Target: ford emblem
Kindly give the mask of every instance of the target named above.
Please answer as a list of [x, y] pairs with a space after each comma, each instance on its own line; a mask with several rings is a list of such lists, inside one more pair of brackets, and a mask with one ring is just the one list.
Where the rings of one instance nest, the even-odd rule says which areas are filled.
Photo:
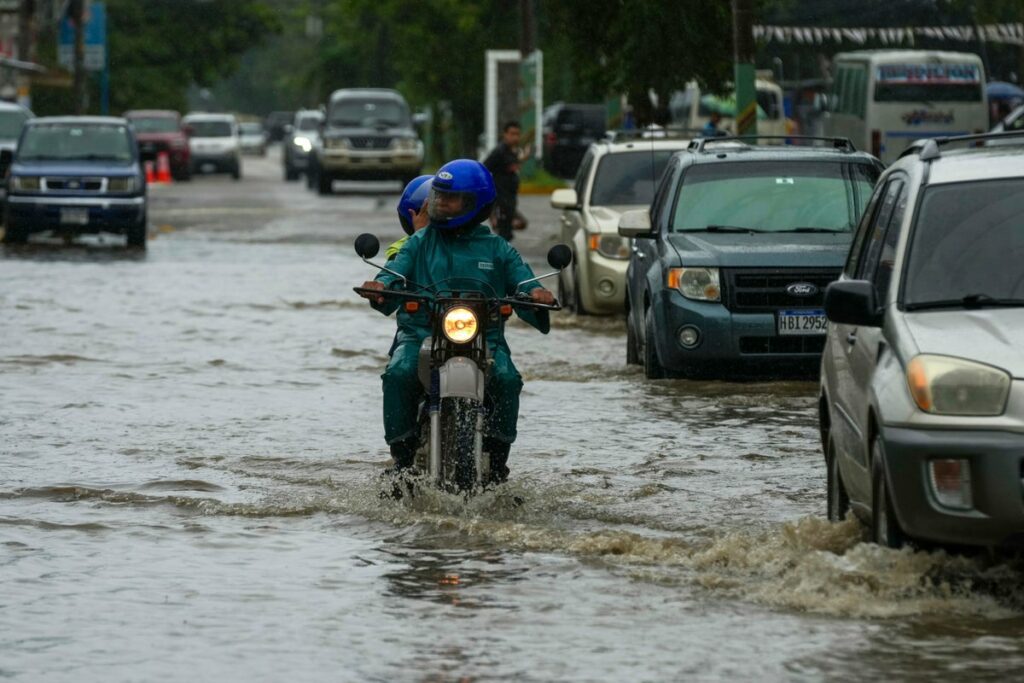
[[76, 180], [72, 180], [68, 182], [68, 188], [71, 189], [79, 189], [80, 187], [80, 182]]
[[786, 287], [786, 291], [789, 295], [797, 297], [808, 297], [813, 296], [819, 292], [819, 288], [815, 284], [804, 282], [796, 282]]

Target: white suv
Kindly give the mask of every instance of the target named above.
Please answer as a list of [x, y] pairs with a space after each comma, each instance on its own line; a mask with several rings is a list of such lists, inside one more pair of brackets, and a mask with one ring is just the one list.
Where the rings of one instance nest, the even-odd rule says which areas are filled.
[[[896, 548], [911, 538], [943, 543], [994, 546], [1019, 544], [1024, 538], [1024, 231], [1024, 132], [930, 139], [911, 146], [881, 177], [860, 224], [842, 278], [828, 287], [824, 304], [829, 323], [821, 373], [820, 419], [827, 473], [828, 517], [839, 521], [849, 509], [870, 526], [876, 543]], [[978, 144], [997, 141], [1000, 145], [951, 150], [954, 143]]]
[[238, 124], [236, 118], [229, 114], [203, 113], [190, 113], [182, 121], [189, 140], [193, 173], [219, 172], [228, 173], [236, 180], [240, 179], [242, 170], [241, 163], [241, 150]]
[[618, 229], [619, 216], [625, 211], [646, 208], [650, 205], [659, 179], [672, 155], [687, 148], [693, 134], [661, 129], [650, 131], [619, 131], [610, 133], [608, 138], [591, 144], [580, 165], [573, 189], [556, 190], [551, 197], [551, 206], [562, 211], [560, 241], [572, 247], [574, 256], [571, 269], [564, 269], [559, 277], [559, 301], [579, 314], [622, 314], [625, 310], [626, 287], [625, 282], [631, 247], [630, 240], [619, 236]]

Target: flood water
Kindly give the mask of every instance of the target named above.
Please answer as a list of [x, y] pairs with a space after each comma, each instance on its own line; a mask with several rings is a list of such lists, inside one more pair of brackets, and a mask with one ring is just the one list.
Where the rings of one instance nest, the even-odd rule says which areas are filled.
[[[825, 471], [818, 444], [814, 382], [650, 382], [625, 362], [622, 322], [559, 314], [548, 337], [517, 324], [508, 333], [515, 360], [526, 381], [510, 484], [471, 500], [437, 493], [399, 501], [381, 499], [379, 476], [388, 461], [380, 414], [380, 378], [395, 323], [367, 308], [350, 289], [374, 274], [351, 252], [354, 235], [366, 231], [396, 239], [396, 185], [348, 186], [335, 197], [318, 197], [299, 184], [283, 182], [276, 152], [264, 160], [248, 160], [242, 182], [212, 177], [151, 191], [152, 240], [146, 255], [127, 254], [116, 240], [37, 244], [0, 253], [0, 679], [35, 681], [841, 680], [966, 678], [1008, 681], [1024, 668], [1024, 569], [1015, 561], [888, 550], [863, 542], [856, 521], [833, 525], [824, 520]], [[523, 199], [533, 224], [517, 243], [536, 264], [552, 238], [557, 218], [541, 197]]]

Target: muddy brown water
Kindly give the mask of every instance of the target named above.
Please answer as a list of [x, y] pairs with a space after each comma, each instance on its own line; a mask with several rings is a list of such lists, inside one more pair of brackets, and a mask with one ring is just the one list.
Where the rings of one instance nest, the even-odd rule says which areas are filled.
[[[817, 444], [813, 382], [649, 382], [624, 363], [622, 323], [560, 315], [547, 338], [519, 325], [509, 329], [515, 360], [527, 381], [510, 485], [470, 500], [429, 492], [402, 502], [380, 500], [378, 476], [387, 458], [382, 438], [379, 377], [395, 324], [362, 306], [349, 289], [371, 273], [351, 254], [352, 237], [366, 229], [395, 238], [393, 186], [347, 186], [328, 199], [280, 181], [275, 157], [249, 162], [243, 182], [209, 178], [153, 191], [151, 248], [144, 256], [125, 254], [115, 242], [45, 243], [0, 252], [0, 678], [22, 681], [335, 680], [837, 680], [962, 678], [1005, 680], [1021, 675], [1024, 602], [1019, 564], [933, 552], [887, 551], [862, 542], [858, 524], [824, 522], [824, 469]], [[555, 222], [541, 199], [529, 198], [533, 231], [519, 242], [538, 261]]]

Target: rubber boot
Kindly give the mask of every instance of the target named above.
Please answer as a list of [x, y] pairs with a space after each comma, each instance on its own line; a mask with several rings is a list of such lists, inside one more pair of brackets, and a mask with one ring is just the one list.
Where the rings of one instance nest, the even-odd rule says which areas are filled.
[[485, 437], [483, 443], [483, 450], [489, 454], [490, 458], [490, 469], [488, 483], [493, 484], [498, 484], [506, 482], [510, 471], [507, 466], [507, 462], [510, 452], [511, 444], [489, 437]]
[[[380, 498], [391, 498], [395, 500], [403, 499], [406, 488], [411, 496], [413, 492], [412, 482], [404, 479], [403, 474], [410, 471], [414, 464], [417, 447], [417, 438], [412, 438], [393, 443], [389, 446], [394, 463], [393, 467], [385, 470], [383, 476], [391, 483], [390, 490], [384, 489], [380, 494]], [[402, 485], [404, 480], [405, 486]]]

